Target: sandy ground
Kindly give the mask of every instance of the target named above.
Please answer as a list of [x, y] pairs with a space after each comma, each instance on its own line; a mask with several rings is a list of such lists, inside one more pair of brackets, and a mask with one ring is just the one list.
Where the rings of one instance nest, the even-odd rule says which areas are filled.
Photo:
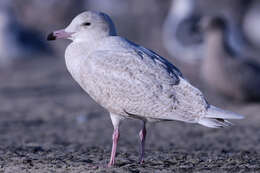
[[144, 165], [138, 165], [138, 132], [142, 123], [133, 120], [125, 121], [121, 127], [121, 135], [115, 167], [107, 169], [110, 154], [112, 126], [107, 112], [90, 99], [87, 94], [83, 92], [66, 71], [63, 58], [44, 58], [25, 63], [7, 70], [0, 70], [0, 172], [40, 172], [124, 172], [166, 172], [260, 172], [260, 104], [252, 103], [233, 103], [213, 94], [206, 94], [210, 102], [242, 114], [246, 115], [246, 119], [241, 121], [235, 121], [236, 126], [225, 129], [210, 129], [197, 125], [174, 122], [152, 124], [148, 125], [147, 147]]

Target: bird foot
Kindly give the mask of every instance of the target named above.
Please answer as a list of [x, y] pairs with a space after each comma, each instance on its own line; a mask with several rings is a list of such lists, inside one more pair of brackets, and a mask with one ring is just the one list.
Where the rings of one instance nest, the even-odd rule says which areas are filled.
[[108, 165], [108, 169], [109, 168], [113, 167], [115, 165], [112, 163], [108, 163], [107, 167]]
[[144, 160], [142, 158], [139, 162], [140, 165], [144, 164]]

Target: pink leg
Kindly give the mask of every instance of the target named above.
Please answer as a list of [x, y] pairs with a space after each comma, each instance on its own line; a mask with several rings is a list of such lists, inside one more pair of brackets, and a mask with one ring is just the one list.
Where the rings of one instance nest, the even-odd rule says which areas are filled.
[[110, 161], [108, 165], [109, 167], [113, 166], [115, 162], [115, 158], [117, 146], [118, 140], [120, 135], [119, 133], [119, 129], [117, 128], [115, 129], [114, 130], [112, 140], [113, 140], [113, 144], [112, 148]]
[[140, 132], [139, 131], [140, 143], [140, 157], [139, 161], [141, 165], [144, 161], [143, 157], [144, 158], [145, 141], [146, 137], [146, 131], [145, 122], [143, 122], [143, 126]]

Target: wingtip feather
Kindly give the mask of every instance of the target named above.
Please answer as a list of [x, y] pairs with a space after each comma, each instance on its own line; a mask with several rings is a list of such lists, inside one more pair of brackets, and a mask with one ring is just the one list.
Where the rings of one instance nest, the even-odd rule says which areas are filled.
[[243, 119], [244, 117], [245, 116], [235, 113], [233, 113], [233, 112], [221, 109], [212, 105], [210, 105], [207, 111], [206, 117], [209, 118], [214, 118], [229, 119]]

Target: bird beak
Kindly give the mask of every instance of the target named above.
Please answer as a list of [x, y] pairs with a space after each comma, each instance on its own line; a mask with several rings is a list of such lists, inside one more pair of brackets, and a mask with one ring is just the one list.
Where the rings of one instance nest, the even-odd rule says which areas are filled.
[[60, 30], [56, 31], [55, 31], [49, 34], [47, 38], [48, 41], [52, 41], [58, 39], [67, 39], [74, 33], [70, 32], [66, 32], [65, 29]]

